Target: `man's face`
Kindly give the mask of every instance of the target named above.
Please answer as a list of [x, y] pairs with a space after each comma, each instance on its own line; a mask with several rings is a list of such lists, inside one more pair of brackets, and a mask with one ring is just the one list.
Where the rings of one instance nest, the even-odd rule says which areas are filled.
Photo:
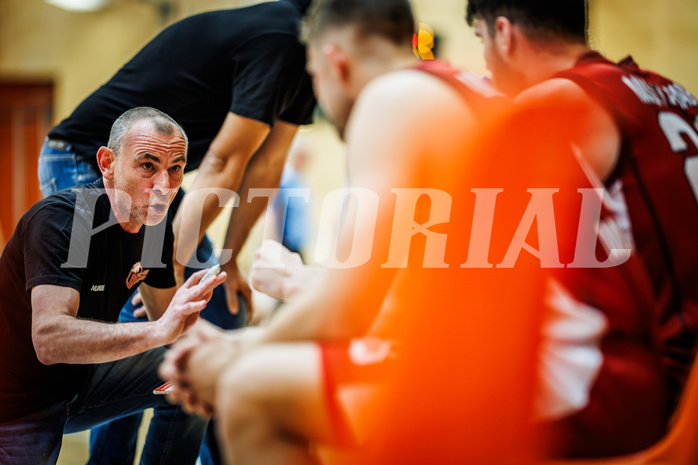
[[503, 93], [512, 96], [518, 95], [524, 88], [524, 81], [522, 76], [512, 64], [512, 60], [508, 57], [503, 55], [497, 45], [497, 31], [491, 31], [486, 21], [480, 18], [476, 20], [475, 27], [475, 34], [482, 40], [484, 47], [484, 56], [487, 69], [491, 72], [494, 85]]
[[321, 36], [307, 46], [307, 70], [312, 78], [314, 92], [323, 111], [330, 121], [337, 129], [342, 139], [351, 109], [354, 102], [340, 81], [338, 72], [333, 67], [329, 55], [332, 46], [323, 41]]
[[155, 130], [149, 121], [144, 120], [134, 124], [125, 135], [121, 150], [113, 164], [113, 184], [116, 191], [117, 218], [127, 232], [137, 232], [142, 225], [154, 225], [160, 223], [165, 217], [169, 206], [182, 182], [187, 150], [186, 141], [178, 129], [173, 129], [171, 135], [164, 135]]

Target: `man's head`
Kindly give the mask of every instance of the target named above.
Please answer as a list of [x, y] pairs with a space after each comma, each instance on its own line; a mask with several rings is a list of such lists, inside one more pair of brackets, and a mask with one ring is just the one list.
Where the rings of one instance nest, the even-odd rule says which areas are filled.
[[574, 42], [587, 43], [587, 0], [468, 0], [466, 16], [466, 20], [472, 27], [477, 19], [483, 19], [488, 25], [490, 30], [494, 30], [495, 18], [502, 16], [508, 18], [511, 23], [519, 25], [530, 38], [545, 40], [558, 40], [563, 39]]
[[323, 110], [342, 134], [354, 102], [364, 85], [379, 75], [397, 68], [398, 64], [414, 59], [412, 52], [412, 39], [414, 32], [414, 20], [408, 0], [315, 0], [303, 22], [302, 37], [308, 48], [308, 71], [312, 75], [315, 93]]
[[98, 161], [116, 218], [128, 232], [137, 232], [142, 225], [154, 225], [163, 220], [169, 206], [182, 182], [184, 168], [186, 164], [188, 141], [183, 129], [170, 117], [161, 111], [148, 107], [139, 107], [127, 111], [116, 120], [112, 127], [107, 147], [101, 147], [97, 155]]
[[485, 59], [495, 82], [502, 91], [509, 93], [518, 93], [525, 80], [524, 76], [534, 65], [528, 58], [521, 55], [522, 41], [516, 38], [524, 39], [530, 50], [537, 52], [545, 52], [554, 55], [569, 47], [585, 47], [587, 42], [587, 0], [468, 0], [466, 18], [469, 25], [476, 27], [476, 34], [482, 38], [485, 48]]

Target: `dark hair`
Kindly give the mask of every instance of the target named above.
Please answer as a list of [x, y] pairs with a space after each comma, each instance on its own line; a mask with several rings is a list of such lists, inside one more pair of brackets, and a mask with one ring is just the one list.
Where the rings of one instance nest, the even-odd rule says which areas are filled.
[[352, 25], [358, 27], [361, 35], [366, 36], [376, 35], [392, 41], [396, 45], [411, 45], [415, 27], [411, 6], [408, 0], [314, 0], [302, 26], [302, 40], [306, 43], [319, 36], [331, 27]]
[[112, 125], [107, 146], [119, 156], [122, 147], [124, 137], [132, 126], [136, 123], [142, 120], [147, 120], [158, 133], [166, 135], [171, 135], [174, 129], [178, 129], [182, 134], [188, 146], [188, 139], [186, 134], [182, 127], [172, 118], [163, 112], [154, 108], [145, 106], [133, 108], [128, 110], [118, 117]]
[[574, 42], [587, 43], [587, 31], [588, 7], [587, 0], [468, 0], [466, 16], [467, 23], [472, 27], [477, 17], [486, 21], [491, 32], [494, 30], [494, 22], [497, 17], [503, 16], [524, 29], [530, 37], [544, 39], [552, 37], [561, 37]]
[[292, 4], [303, 14], [305, 14], [309, 7], [311, 3], [311, 0], [280, 0], [288, 3]]

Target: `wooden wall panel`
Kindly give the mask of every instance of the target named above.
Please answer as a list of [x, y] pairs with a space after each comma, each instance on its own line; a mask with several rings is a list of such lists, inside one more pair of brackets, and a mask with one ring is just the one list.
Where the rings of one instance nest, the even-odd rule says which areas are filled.
[[42, 198], [39, 188], [37, 173], [39, 152], [44, 139], [51, 126], [51, 119], [53, 95], [53, 85], [49, 83], [24, 83], [0, 81], [0, 247], [4, 247], [5, 241], [10, 237], [19, 218], [32, 204]]

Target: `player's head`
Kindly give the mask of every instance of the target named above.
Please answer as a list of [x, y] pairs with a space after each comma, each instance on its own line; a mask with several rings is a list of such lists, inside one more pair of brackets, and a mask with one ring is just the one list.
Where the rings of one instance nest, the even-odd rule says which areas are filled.
[[328, 31], [340, 28], [353, 27], [361, 37], [377, 36], [390, 41], [397, 45], [405, 45], [411, 47], [415, 26], [414, 20], [409, 0], [315, 0], [303, 23], [303, 37], [306, 42], [311, 42]]
[[165, 218], [169, 206], [181, 184], [187, 155], [188, 142], [185, 132], [171, 117], [160, 111], [149, 107], [139, 107], [127, 111], [117, 119], [113, 125], [107, 147], [101, 147], [97, 154], [97, 158], [114, 212], [118, 220], [128, 232], [137, 232], [142, 225], [156, 225]]
[[311, 0], [281, 0], [290, 3], [297, 7], [299, 11], [303, 14], [305, 14], [309, 7], [311, 3]]
[[338, 128], [341, 134], [346, 124], [351, 107], [361, 89], [370, 79], [390, 70], [391, 63], [399, 58], [412, 57], [412, 39], [414, 32], [414, 20], [409, 0], [315, 0], [303, 22], [302, 37], [308, 48], [308, 71], [313, 77], [314, 90], [322, 109]]
[[476, 33], [483, 41], [485, 48], [485, 59], [495, 82], [502, 91], [515, 94], [522, 90], [523, 74], [527, 72], [526, 66], [531, 67], [530, 61], [512, 59], [512, 54], [522, 49], [517, 42], [516, 35], [531, 45], [530, 50], [559, 52], [561, 46], [585, 46], [587, 42], [587, 0], [468, 0], [466, 18], [468, 24], [475, 27]]
[[557, 40], [561, 39], [585, 43], [587, 39], [587, 0], [468, 0], [467, 7], [466, 20], [472, 27], [477, 19], [483, 19], [487, 24], [491, 32], [494, 32], [494, 24], [497, 17], [506, 17], [511, 23], [516, 24], [522, 28], [528, 37], [544, 40]]
[[128, 137], [130, 129], [138, 122], [142, 120], [147, 121], [159, 134], [170, 135], [175, 131], [179, 131], [188, 145], [188, 139], [184, 130], [175, 120], [165, 113], [152, 107], [147, 107], [143, 106], [130, 109], [125, 112], [116, 119], [111, 128], [107, 146], [111, 150], [118, 156], [121, 152], [124, 144]]

